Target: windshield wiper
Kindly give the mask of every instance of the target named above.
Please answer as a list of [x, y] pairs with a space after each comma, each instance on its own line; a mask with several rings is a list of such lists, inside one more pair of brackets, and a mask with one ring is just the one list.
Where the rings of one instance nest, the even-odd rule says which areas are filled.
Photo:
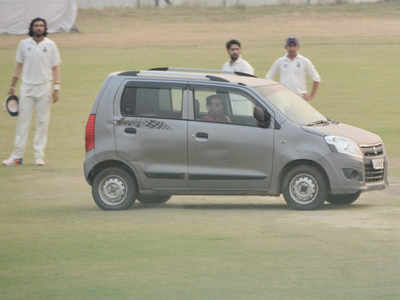
[[337, 121], [329, 118], [327, 118], [328, 121], [333, 124], [338, 124], [341, 123]]
[[306, 126], [324, 125], [328, 125], [331, 123], [327, 120], [319, 120], [306, 124]]

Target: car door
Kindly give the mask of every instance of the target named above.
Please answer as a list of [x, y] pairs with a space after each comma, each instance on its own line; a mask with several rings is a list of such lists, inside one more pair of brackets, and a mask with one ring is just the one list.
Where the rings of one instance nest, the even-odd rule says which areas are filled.
[[145, 189], [160, 190], [169, 190], [184, 189], [186, 185], [187, 161], [187, 121], [183, 118], [184, 112], [184, 85], [177, 83], [156, 83], [133, 81], [128, 81], [120, 90], [115, 106], [115, 120], [114, 124], [116, 149], [119, 155], [133, 165]]
[[[205, 86], [191, 86], [194, 114], [193, 119], [188, 121], [188, 187], [197, 190], [201, 190], [205, 193], [212, 193], [216, 191], [223, 191], [223, 193], [258, 192], [267, 190], [271, 179], [274, 144], [274, 130], [269, 126], [265, 128], [260, 127], [253, 115], [255, 105], [267, 111], [257, 100], [241, 89], [221, 88]], [[223, 112], [225, 116], [215, 120], [210, 115], [211, 103], [206, 103], [215, 96], [219, 97], [223, 105]]]

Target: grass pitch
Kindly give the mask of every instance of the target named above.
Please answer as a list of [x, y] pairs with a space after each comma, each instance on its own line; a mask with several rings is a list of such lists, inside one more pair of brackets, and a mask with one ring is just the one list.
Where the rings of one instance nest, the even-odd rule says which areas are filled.
[[[400, 183], [400, 138], [397, 58], [400, 49], [400, 6], [394, 2], [389, 4], [352, 6], [348, 5], [324, 6], [275, 6], [262, 8], [196, 9], [185, 8], [128, 10], [124, 9], [90, 10], [80, 11], [78, 21], [81, 34], [58, 34], [49, 36], [59, 44], [63, 60], [61, 102], [53, 106], [47, 154], [48, 164], [42, 168], [33, 167], [31, 138], [28, 143], [24, 166], [16, 168], [0, 167], [0, 299], [398, 299], [400, 295], [400, 238], [399, 203]], [[298, 36], [302, 44], [302, 54], [312, 59], [323, 80], [317, 98], [312, 102], [322, 113], [334, 119], [373, 131], [384, 139], [391, 163], [391, 187], [385, 191], [366, 194], [352, 207], [331, 207], [311, 212], [288, 211], [281, 198], [248, 197], [175, 197], [164, 206], [150, 209], [137, 205], [132, 210], [120, 212], [103, 212], [96, 207], [82, 173], [84, 153], [84, 126], [93, 101], [107, 74], [114, 71], [164, 66], [219, 68], [227, 59], [223, 43], [230, 38], [238, 38], [244, 43], [243, 56], [255, 67], [257, 75], [264, 76], [271, 63], [283, 54], [282, 43], [289, 34]], [[20, 37], [0, 36], [1, 94], [6, 95], [14, 64], [15, 50]], [[5, 159], [12, 150], [16, 121], [2, 112], [0, 116], [0, 156]]]

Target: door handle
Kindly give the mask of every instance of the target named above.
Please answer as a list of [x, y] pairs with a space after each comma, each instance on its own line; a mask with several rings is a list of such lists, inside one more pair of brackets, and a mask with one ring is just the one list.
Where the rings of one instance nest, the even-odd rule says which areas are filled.
[[125, 133], [132, 134], [136, 134], [137, 131], [136, 128], [129, 127], [124, 129]]
[[198, 138], [207, 139], [208, 139], [208, 133], [202, 132], [197, 132], [195, 136]]

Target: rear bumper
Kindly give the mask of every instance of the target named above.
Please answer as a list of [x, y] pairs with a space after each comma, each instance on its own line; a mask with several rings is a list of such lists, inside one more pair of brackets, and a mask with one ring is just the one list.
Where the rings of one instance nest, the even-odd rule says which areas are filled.
[[93, 169], [96, 164], [97, 164], [97, 160], [95, 160], [93, 155], [86, 155], [88, 156], [85, 160], [83, 166], [83, 170], [85, 178], [88, 184], [91, 185], [90, 178], [89, 179], [90, 173]]

